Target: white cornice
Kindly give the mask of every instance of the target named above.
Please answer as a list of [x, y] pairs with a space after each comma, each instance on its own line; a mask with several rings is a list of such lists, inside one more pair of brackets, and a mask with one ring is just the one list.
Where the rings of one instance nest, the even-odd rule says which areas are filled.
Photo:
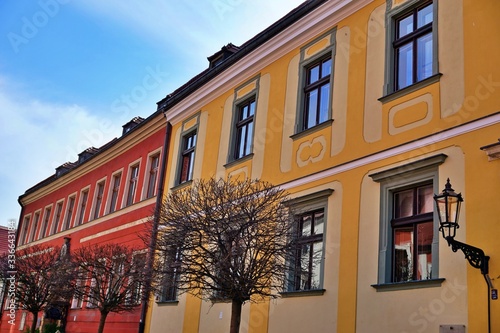
[[238, 84], [292, 51], [297, 50], [304, 44], [326, 31], [336, 26], [340, 21], [374, 1], [375, 0], [331, 0], [317, 8], [279, 34], [250, 53], [226, 70], [192, 93], [166, 112], [166, 118], [173, 124], [178, 123], [193, 113], [198, 111], [212, 100], [231, 89]]

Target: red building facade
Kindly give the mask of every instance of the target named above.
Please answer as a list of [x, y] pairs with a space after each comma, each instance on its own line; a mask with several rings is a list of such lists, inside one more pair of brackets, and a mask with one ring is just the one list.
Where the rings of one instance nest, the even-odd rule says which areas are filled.
[[[76, 162], [68, 162], [57, 168], [55, 174], [29, 189], [18, 199], [22, 207], [17, 236], [17, 248], [20, 249], [37, 244], [60, 248], [69, 239], [71, 251], [85, 245], [109, 243], [118, 243], [145, 250], [137, 251], [137, 255], [145, 255], [146, 247], [139, 236], [144, 230], [144, 224], [153, 214], [158, 194], [161, 190], [162, 170], [166, 124], [161, 114], [156, 113], [145, 119], [137, 117], [123, 126], [123, 134], [100, 148], [89, 148], [80, 153]], [[100, 315], [97, 309], [87, 307], [86, 301], [73, 299], [65, 319], [66, 332], [96, 332]], [[105, 332], [116, 332], [125, 333], [138, 331], [142, 306], [139, 299], [136, 309], [131, 312], [116, 314], [110, 313], [106, 322]], [[2, 314], [0, 325], [0, 333], [24, 331], [31, 321], [31, 314], [17, 310], [15, 326], [8, 322], [7, 311]], [[38, 318], [45, 317], [42, 312]]]

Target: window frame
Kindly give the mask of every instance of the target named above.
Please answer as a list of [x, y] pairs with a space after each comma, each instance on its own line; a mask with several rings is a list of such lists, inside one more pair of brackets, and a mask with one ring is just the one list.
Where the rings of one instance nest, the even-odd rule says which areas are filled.
[[[333, 29], [322, 35], [301, 48], [299, 70], [298, 90], [297, 99], [295, 133], [290, 137], [295, 138], [300, 137], [300, 133], [309, 133], [309, 131], [322, 128], [329, 125], [333, 120], [333, 113], [334, 85], [336, 49], [336, 36], [337, 28]], [[319, 83], [308, 85], [307, 82], [308, 78], [307, 71], [316, 64], [322, 62], [329, 58], [331, 59], [331, 68], [328, 82], [330, 86], [329, 93], [326, 119], [323, 121], [318, 121], [314, 126], [307, 127], [306, 120], [306, 105], [307, 101], [305, 89], [309, 86], [317, 86]], [[326, 38], [330, 39], [328, 46], [308, 58], [309, 49], [313, 47]], [[317, 108], [319, 109], [321, 103], [318, 103]]]
[[316, 241], [321, 237], [322, 244], [319, 274], [319, 288], [309, 289], [297, 289], [296, 283], [297, 269], [297, 253], [290, 253], [289, 263], [290, 269], [287, 280], [285, 281], [284, 292], [280, 293], [285, 297], [300, 295], [322, 295], [325, 291], [324, 287], [325, 257], [326, 236], [328, 227], [328, 203], [334, 190], [332, 189], [326, 189], [289, 200], [285, 204], [290, 207], [292, 213], [295, 218], [295, 234], [298, 235], [298, 230], [299, 218], [304, 215], [320, 211], [323, 211], [323, 230], [322, 234], [310, 239]]
[[84, 219], [86, 208], [88, 203], [88, 199], [90, 190], [90, 187], [85, 187], [87, 188], [82, 189], [80, 193], [78, 209], [77, 210], [77, 217], [75, 220], [75, 226], [78, 226], [84, 223]]
[[71, 228], [72, 227], [71, 223], [73, 218], [73, 216], [75, 209], [76, 198], [76, 194], [75, 194], [68, 196], [68, 201], [66, 207], [66, 212], [64, 216], [63, 229], [61, 230], [67, 230]]
[[[161, 150], [156, 150], [158, 151], [153, 152], [148, 156], [147, 171], [147, 177], [145, 177], [144, 194], [143, 194], [145, 199], [149, 199], [153, 197], [157, 194], [158, 184], [159, 180], [161, 160], [160, 161], [161, 155]], [[158, 161], [155, 165], [154, 161]]]
[[50, 205], [45, 207], [44, 212], [43, 220], [41, 229], [39, 235], [38, 239], [42, 239], [46, 237], [47, 231], [49, 229], [51, 213], [52, 213], [52, 204]]
[[128, 179], [126, 191], [127, 194], [125, 200], [125, 207], [131, 206], [135, 203], [136, 195], [137, 194], [140, 175], [140, 162], [135, 162], [130, 165], [128, 172]]
[[116, 211], [120, 209], [118, 204], [119, 202], [120, 188], [121, 186], [123, 173], [121, 169], [118, 171], [113, 173], [111, 177], [111, 181], [109, 189], [109, 193], [108, 197], [109, 203], [108, 210], [108, 214], [114, 213]]
[[[394, 8], [388, 8], [386, 12], [386, 62], [385, 75], [384, 96], [379, 100], [386, 102], [405, 94], [416, 90], [422, 87], [439, 81], [438, 54], [438, 1], [432, 0], [410, 0], [405, 3]], [[397, 88], [397, 45], [400, 45], [412, 37], [407, 35], [396, 40], [398, 29], [397, 22], [411, 13], [425, 7], [432, 3], [433, 7], [433, 21], [417, 34], [411, 33], [415, 40], [431, 31], [432, 36], [432, 73], [428, 77], [418, 80], [415, 76], [417, 58], [413, 57], [412, 61], [414, 78], [413, 83], [401, 88]], [[417, 53], [415, 47], [412, 54]]]
[[432, 183], [433, 193], [439, 193], [439, 167], [448, 156], [444, 154], [433, 155], [417, 161], [402, 165], [386, 170], [369, 174], [372, 179], [380, 184], [380, 201], [379, 232], [378, 253], [379, 251], [378, 268], [378, 281], [373, 287], [378, 288], [380, 285], [383, 289], [385, 285], [396, 285], [396, 288], [417, 288], [426, 285], [426, 281], [433, 282], [440, 281], [439, 276], [439, 224], [435, 209], [432, 214], [433, 228], [432, 255], [432, 267], [431, 278], [427, 280], [414, 280], [403, 282], [393, 282], [393, 263], [393, 230], [391, 223], [394, 209], [393, 194], [403, 189], [419, 185]]
[[[303, 66], [303, 75], [304, 77], [302, 87], [302, 110], [300, 122], [301, 122], [301, 132], [315, 127], [327, 121], [331, 118], [331, 101], [333, 94], [333, 62], [334, 58], [331, 54], [327, 53], [315, 58], [316, 59]], [[317, 91], [315, 115], [315, 121], [310, 126], [309, 120], [311, 112], [310, 105], [308, 102], [312, 92]], [[323, 98], [322, 88], [327, 85], [329, 86], [327, 100], [327, 108], [326, 119], [321, 120], [322, 111], [321, 106]], [[326, 61], [330, 61], [330, 73], [326, 76], [320, 76], [323, 70], [323, 66]], [[312, 72], [312, 70], [317, 67], [320, 75], [317, 80], [311, 83], [309, 83]]]
[[[196, 152], [196, 148], [198, 140], [198, 131], [197, 126], [189, 130], [184, 133], [181, 137], [177, 171], [176, 184], [179, 185], [190, 182], [193, 180], [195, 164]], [[186, 178], [184, 179], [183, 175], [185, 174], [184, 169], [185, 164], [184, 161], [186, 156], [189, 156], [188, 161], [186, 173]], [[192, 146], [190, 145], [190, 141], [194, 138]]]
[[34, 212], [34, 213], [31, 225], [30, 235], [29, 236], [28, 243], [30, 243], [37, 239], [36, 238], [38, 230], [39, 222], [41, 215], [41, 210], [38, 210]]
[[99, 180], [96, 184], [94, 195], [94, 200], [91, 215], [92, 213], [92, 220], [98, 219], [101, 215], [100, 216], [100, 212], [102, 208], [102, 204], [104, 201], [104, 196], [106, 181], [106, 179], [101, 179], [103, 180]]
[[[232, 159], [237, 160], [253, 154], [253, 141], [255, 129], [255, 117], [257, 109], [257, 100], [255, 95], [253, 95], [238, 103], [235, 109], [235, 115], [234, 134], [235, 136]], [[247, 106], [251, 111], [251, 106], [253, 103], [253, 114], [249, 114], [246, 118], [242, 118], [243, 111]], [[245, 134], [245, 138], [243, 140], [243, 148], [244, 150], [243, 155], [240, 156], [240, 152], [242, 147], [242, 135], [240, 130], [244, 128], [246, 130]], [[251, 124], [251, 130], [249, 131], [248, 129]]]
[[[178, 302], [178, 277], [181, 273], [181, 268], [182, 252], [179, 247], [174, 247], [176, 248], [168, 250], [168, 256], [164, 258], [165, 271], [164, 274], [161, 288], [160, 289], [160, 294], [158, 298], [158, 302], [162, 302], [166, 303], [171, 302]], [[168, 266], [173, 269], [170, 273]]]
[[64, 198], [56, 203], [55, 211], [53, 216], [50, 234], [51, 235], [58, 233], [59, 226], [63, 212], [62, 212], [64, 204]]

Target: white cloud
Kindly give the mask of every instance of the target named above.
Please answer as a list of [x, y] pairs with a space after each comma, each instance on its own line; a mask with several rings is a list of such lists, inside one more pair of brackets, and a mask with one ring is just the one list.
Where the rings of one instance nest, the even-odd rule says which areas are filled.
[[52, 104], [42, 101], [25, 99], [18, 95], [6, 92], [6, 84], [5, 79], [0, 79], [0, 108], [4, 124], [3, 129], [0, 133], [0, 152], [2, 159], [0, 166], [0, 224], [5, 225], [10, 218], [18, 220], [21, 207], [17, 203], [17, 199], [24, 191], [50, 176], [55, 172], [55, 168], [67, 161], [76, 161], [78, 153], [91, 146], [99, 147], [114, 137], [121, 134], [121, 124], [112, 123], [93, 115], [84, 107], [77, 105], [62, 105]]
[[93, 15], [103, 16], [107, 19], [119, 24], [147, 38], [155, 39], [158, 43], [166, 48], [182, 54], [194, 60], [203, 59], [219, 50], [222, 46], [230, 42], [239, 46], [266, 28], [303, 2], [303, 0], [220, 0], [200, 1], [196, 0], [176, 1], [152, 0], [147, 1], [95, 0], [74, 3]]

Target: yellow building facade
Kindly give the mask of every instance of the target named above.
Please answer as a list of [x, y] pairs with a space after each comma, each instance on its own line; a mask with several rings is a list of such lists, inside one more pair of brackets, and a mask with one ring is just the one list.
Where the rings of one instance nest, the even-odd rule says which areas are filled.
[[[297, 217], [301, 228], [312, 228], [303, 232], [303, 242], [322, 259], [308, 264], [309, 270], [301, 273], [279, 298], [264, 303], [244, 305], [240, 332], [264, 333], [269, 332], [475, 332], [500, 331], [500, 301], [491, 298], [491, 289], [500, 288], [500, 241], [500, 207], [497, 202], [500, 194], [500, 44], [495, 42], [500, 34], [500, 3], [492, 0], [375, 0], [331, 1], [307, 1], [263, 32], [239, 47], [227, 46], [210, 58], [211, 67], [158, 103], [172, 127], [164, 188], [174, 191], [200, 178], [239, 176], [265, 180], [286, 189], [304, 214]], [[228, 331], [232, 304], [204, 302], [189, 295], [156, 295], [148, 311], [146, 332], [220, 333]], [[433, 196], [441, 192], [448, 178], [457, 192], [464, 197], [456, 239], [482, 249], [490, 258], [488, 276], [469, 265], [461, 251], [453, 252], [441, 234]]]

